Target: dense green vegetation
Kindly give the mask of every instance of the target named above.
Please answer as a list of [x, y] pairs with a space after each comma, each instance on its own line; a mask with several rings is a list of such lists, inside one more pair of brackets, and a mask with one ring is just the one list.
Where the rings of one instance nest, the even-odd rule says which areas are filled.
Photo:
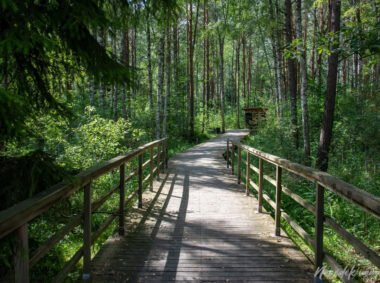
[[[211, 0], [53, 1], [19, 1], [1, 0], [0, 5], [0, 165], [0, 210], [5, 209], [48, 188], [61, 180], [68, 180], [80, 171], [128, 151], [154, 139], [168, 136], [171, 155], [213, 135], [216, 131], [244, 127], [244, 107], [268, 107], [267, 119], [247, 142], [255, 147], [279, 156], [324, 170], [379, 197], [380, 117], [380, 50], [379, 45], [380, 23], [380, 4], [375, 0], [307, 0], [287, 1]], [[376, 250], [380, 249], [379, 222], [350, 207], [348, 203], [328, 195], [329, 205], [327, 209], [344, 226]], [[35, 220], [30, 226], [30, 246], [32, 251], [72, 216], [79, 215], [82, 204], [81, 193], [77, 193], [55, 209]], [[82, 229], [78, 228], [32, 269], [33, 279], [38, 282], [55, 275], [81, 244]], [[307, 231], [313, 233], [313, 218], [290, 201], [285, 199], [287, 211], [298, 220]], [[0, 243], [0, 279], [11, 267], [12, 242], [9, 238]], [[94, 197], [98, 196], [116, 185], [118, 177], [114, 172], [94, 182]], [[314, 201], [313, 185], [295, 182], [286, 177], [289, 186], [305, 198]], [[358, 264], [351, 248], [337, 250], [339, 261], [344, 264]], [[102, 210], [106, 213], [94, 215], [94, 226], [100, 225], [110, 208], [117, 204], [116, 198], [106, 203]], [[326, 230], [327, 248], [343, 244], [332, 231]], [[111, 228], [98, 243], [112, 233]], [[364, 268], [369, 262], [359, 262]], [[135, 179], [128, 188], [135, 187]]]

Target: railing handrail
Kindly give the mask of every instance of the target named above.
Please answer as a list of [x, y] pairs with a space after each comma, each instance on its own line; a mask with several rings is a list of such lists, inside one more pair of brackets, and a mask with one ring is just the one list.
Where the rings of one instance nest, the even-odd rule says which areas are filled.
[[121, 155], [102, 163], [102, 164], [91, 167], [75, 176], [69, 182], [65, 181], [59, 183], [40, 193], [33, 197], [20, 202], [9, 208], [0, 212], [0, 239], [11, 233], [23, 225], [40, 215], [58, 202], [64, 198], [66, 198], [95, 179], [117, 168], [122, 164], [139, 155], [148, 149], [167, 140], [167, 138], [163, 138], [146, 144], [124, 155]]
[[[237, 183], [241, 184], [242, 151], [247, 152], [247, 157], [244, 163], [246, 167], [245, 186], [246, 194], [249, 194], [250, 186], [254, 188], [258, 193], [258, 213], [262, 212], [263, 199], [274, 209], [275, 221], [275, 235], [280, 236], [280, 219], [283, 218], [305, 242], [314, 250], [315, 256], [314, 262], [315, 266], [315, 278], [322, 276], [323, 264], [324, 260], [335, 270], [340, 278], [345, 282], [351, 282], [342, 268], [334, 258], [324, 250], [324, 224], [326, 224], [331, 228], [349, 244], [360, 254], [371, 262], [380, 269], [380, 255], [369, 247], [339, 224], [332, 217], [325, 215], [324, 202], [324, 193], [325, 187], [333, 193], [350, 201], [362, 209], [380, 219], [380, 198], [360, 189], [355, 186], [325, 172], [309, 167], [301, 165], [243, 144], [237, 140], [233, 140], [227, 139], [227, 168], [231, 164], [232, 173], [234, 174], [235, 151], [237, 155]], [[284, 193], [315, 216], [315, 233], [314, 238], [309, 234], [288, 214], [281, 207], [281, 195]], [[282, 173], [283, 169], [312, 182], [316, 184], [314, 204], [298, 195], [282, 184]], [[276, 176], [272, 177], [264, 174], [263, 161], [276, 165]], [[271, 185], [275, 186], [275, 201], [273, 201], [269, 195], [264, 192], [263, 180], [268, 181]], [[259, 168], [251, 164], [251, 155], [257, 157], [259, 161]], [[252, 181], [250, 173], [252, 171], [258, 174], [258, 184]]]
[[340, 195], [371, 213], [378, 218], [380, 218], [380, 198], [365, 191], [334, 176], [322, 171], [296, 163], [262, 151], [252, 147], [243, 144], [239, 141], [231, 140], [232, 144], [239, 146], [252, 154], [261, 158], [275, 165], [277, 165], [297, 175], [305, 178], [309, 180], [318, 182], [319, 184]]

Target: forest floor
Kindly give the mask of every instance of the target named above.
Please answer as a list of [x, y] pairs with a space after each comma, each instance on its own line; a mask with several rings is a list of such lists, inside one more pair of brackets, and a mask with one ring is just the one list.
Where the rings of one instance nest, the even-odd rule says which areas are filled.
[[126, 218], [127, 235], [123, 237], [116, 236], [109, 238], [94, 260], [93, 266], [94, 274], [94, 282], [130, 282], [209, 281], [216, 282], [243, 281], [267, 281], [310, 282], [312, 277], [312, 265], [282, 230], [282, 237], [274, 236], [274, 222], [270, 215], [265, 213], [256, 214], [257, 200], [252, 196], [245, 196], [243, 185], [237, 185], [236, 178], [227, 167], [222, 155], [225, 149], [227, 138], [242, 138], [246, 131], [229, 131], [228, 133], [196, 146], [171, 158], [168, 170], [161, 174], [162, 181], [157, 181], [152, 192], [148, 191], [144, 192], [144, 204], [142, 209], [132, 208]]

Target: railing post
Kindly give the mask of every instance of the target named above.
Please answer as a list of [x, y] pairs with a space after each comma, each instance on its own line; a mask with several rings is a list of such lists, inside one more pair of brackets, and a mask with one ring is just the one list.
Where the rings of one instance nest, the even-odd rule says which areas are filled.
[[316, 211], [315, 232], [316, 230], [315, 237], [315, 270], [320, 272], [314, 276], [315, 282], [321, 282], [320, 277], [322, 271], [324, 255], [323, 249], [323, 245], [324, 215], [324, 187], [318, 184], [317, 183], [316, 190]]
[[169, 160], [168, 153], [168, 139], [166, 139], [165, 142], [165, 168], [168, 169], [168, 158]]
[[122, 164], [120, 167], [120, 174], [119, 193], [119, 226], [118, 233], [120, 236], [124, 236], [124, 227], [125, 207], [125, 164]]
[[281, 209], [281, 198], [282, 188], [281, 181], [282, 169], [281, 167], [277, 165], [276, 168], [276, 200], [275, 219], [275, 234], [276, 236], [280, 236]]
[[157, 148], [157, 180], [160, 180], [160, 156], [161, 154], [160, 155], [161, 147], [160, 149], [161, 145], [162, 144], [158, 143]]
[[227, 147], [226, 156], [227, 164], [227, 168], [229, 168], [229, 139], [227, 139]]
[[238, 184], [242, 183], [241, 182], [241, 148], [239, 145], [238, 150], [238, 166], [237, 170], [238, 178]]
[[84, 187], [84, 201], [83, 228], [84, 229], [83, 236], [83, 269], [82, 276], [83, 282], [92, 282], [91, 273], [91, 229], [91, 213], [92, 215], [91, 198], [92, 193], [91, 190], [91, 182]]
[[162, 161], [161, 168], [161, 172], [163, 172], [164, 174], [165, 168], [165, 143], [166, 142], [162, 141], [161, 153], [162, 153], [161, 157]]
[[29, 256], [28, 233], [28, 224], [26, 223], [18, 228], [15, 232], [16, 240], [16, 251], [14, 259], [15, 269], [15, 283], [19, 283], [30, 282], [29, 271]]
[[234, 154], [235, 156], [234, 149], [234, 145], [232, 141], [231, 144], [231, 170], [233, 175], [234, 173]]
[[150, 191], [153, 191], [153, 171], [154, 167], [153, 158], [154, 154], [153, 150], [153, 146], [151, 146], [150, 149], [150, 175], [149, 179], [150, 187]]
[[263, 198], [263, 161], [260, 157], [259, 160], [259, 180], [258, 188], [259, 186], [258, 197], [258, 212], [260, 213], [262, 212]]
[[247, 152], [246, 169], [246, 195], [249, 196], [249, 192], [250, 178], [250, 154], [247, 150], [246, 152]]
[[142, 208], [142, 188], [143, 172], [142, 168], [143, 160], [143, 153], [140, 153], [138, 157], [138, 208]]

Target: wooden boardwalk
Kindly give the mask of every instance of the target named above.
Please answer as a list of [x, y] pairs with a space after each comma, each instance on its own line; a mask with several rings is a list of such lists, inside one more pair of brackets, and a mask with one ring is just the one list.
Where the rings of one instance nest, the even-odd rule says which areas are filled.
[[170, 160], [168, 172], [160, 175], [164, 182], [156, 182], [154, 192], [144, 192], [144, 205], [142, 209], [133, 208], [126, 219], [126, 236], [109, 238], [93, 261], [93, 282], [215, 282], [311, 282], [313, 277], [311, 264], [306, 258], [286, 236], [274, 237], [274, 222], [269, 214], [256, 214], [257, 202], [255, 198], [245, 196], [243, 186], [237, 185], [236, 179], [227, 168], [222, 156], [228, 138], [244, 136], [244, 131], [235, 131], [195, 147], [190, 150], [176, 156]]

